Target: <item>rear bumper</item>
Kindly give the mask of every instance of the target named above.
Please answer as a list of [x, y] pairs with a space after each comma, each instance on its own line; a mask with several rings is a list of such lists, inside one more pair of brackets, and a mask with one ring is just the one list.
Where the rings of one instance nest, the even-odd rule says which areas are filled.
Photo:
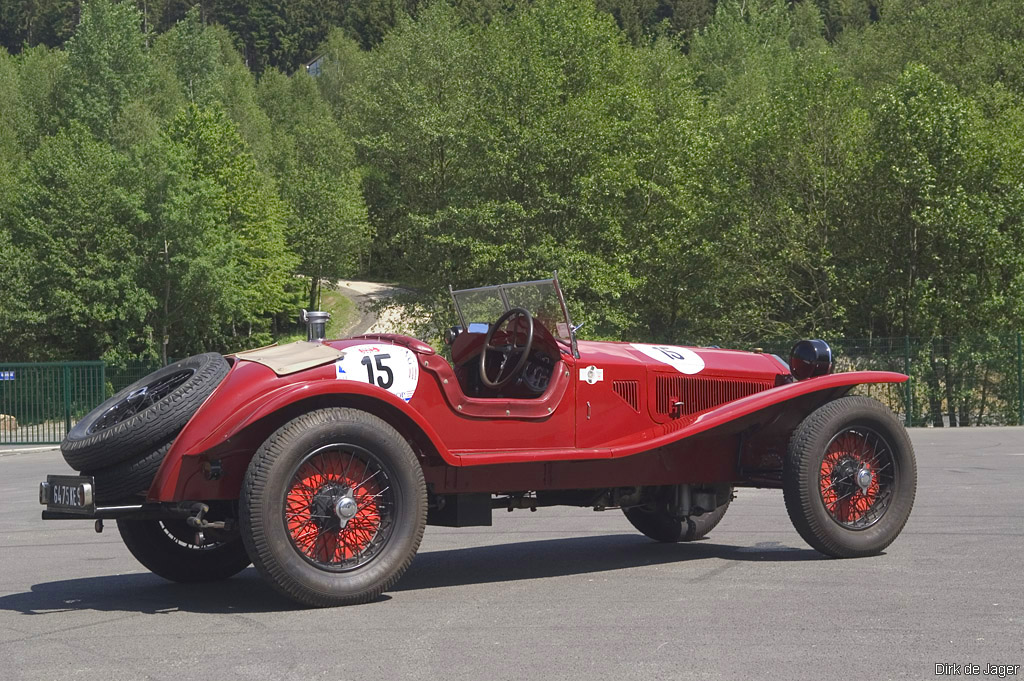
[[195, 515], [195, 511], [188, 505], [156, 503], [147, 503], [132, 505], [98, 506], [91, 513], [75, 513], [43, 509], [41, 516], [43, 520], [94, 520], [139, 519], [161, 520], [182, 519]]

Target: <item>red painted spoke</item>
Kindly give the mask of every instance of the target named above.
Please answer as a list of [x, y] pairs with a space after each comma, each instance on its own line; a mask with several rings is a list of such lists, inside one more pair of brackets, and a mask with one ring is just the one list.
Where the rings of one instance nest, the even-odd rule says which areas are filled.
[[[888, 486], [892, 484], [894, 461], [888, 444], [879, 434], [868, 429], [859, 427], [843, 433], [833, 439], [823, 457], [819, 473], [819, 491], [826, 510], [836, 521], [855, 529], [869, 525], [883, 513], [890, 497]], [[866, 489], [856, 483], [861, 470], [870, 473], [871, 480]]]
[[[361, 456], [340, 447], [315, 454], [300, 464], [291, 481], [284, 504], [284, 519], [287, 530], [296, 549], [310, 560], [324, 566], [344, 569], [358, 566], [372, 558], [381, 545], [382, 530], [387, 527], [385, 517], [393, 507], [389, 499], [392, 493], [385, 470], [370, 456]], [[334, 513], [334, 507], [345, 493], [356, 502], [356, 514], [345, 522]]]

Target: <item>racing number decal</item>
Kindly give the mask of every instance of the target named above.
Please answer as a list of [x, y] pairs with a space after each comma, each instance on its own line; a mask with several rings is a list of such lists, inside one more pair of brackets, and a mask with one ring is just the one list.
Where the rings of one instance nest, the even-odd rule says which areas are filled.
[[390, 367], [382, 363], [383, 360], [389, 359], [392, 355], [385, 353], [377, 353], [372, 356], [372, 360], [370, 355], [364, 355], [360, 363], [365, 365], [367, 370], [368, 382], [374, 384], [374, 362], [376, 365], [377, 371], [386, 374], [386, 378], [381, 377], [377, 377], [376, 383], [380, 388], [388, 389], [394, 384], [394, 375]]
[[686, 374], [697, 374], [705, 368], [705, 363], [699, 355], [690, 349], [677, 346], [652, 345], [632, 343], [631, 346], [649, 357], [660, 362], [671, 366], [681, 373]]
[[391, 345], [364, 344], [344, 348], [345, 355], [335, 362], [337, 378], [343, 380], [353, 380], [367, 383], [388, 391], [408, 402], [414, 395], [418, 381], [419, 368], [415, 353], [403, 347]]

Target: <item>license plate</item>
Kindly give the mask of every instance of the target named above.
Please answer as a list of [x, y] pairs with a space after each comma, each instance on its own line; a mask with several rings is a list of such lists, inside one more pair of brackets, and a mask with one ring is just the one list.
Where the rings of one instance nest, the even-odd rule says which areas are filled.
[[76, 513], [90, 515], [95, 512], [94, 489], [94, 480], [92, 476], [66, 476], [48, 475], [46, 482], [40, 483], [40, 503], [46, 505], [48, 510]]

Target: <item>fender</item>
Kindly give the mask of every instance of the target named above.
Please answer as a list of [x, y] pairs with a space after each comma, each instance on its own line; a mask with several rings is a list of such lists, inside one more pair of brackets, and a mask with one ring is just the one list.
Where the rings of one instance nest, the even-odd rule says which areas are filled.
[[[908, 380], [908, 376], [896, 372], [874, 371], [860, 371], [826, 375], [776, 387], [728, 403], [699, 415], [691, 422], [681, 427], [678, 422], [671, 422], [648, 430], [643, 438], [631, 433], [621, 444], [586, 450], [578, 449], [546, 450], [530, 458], [539, 461], [622, 458], [664, 447], [718, 427], [735, 422], [739, 419], [804, 396], [820, 392], [847, 391], [857, 385], [881, 383], [902, 383]], [[460, 458], [462, 466], [486, 465], [522, 462], [523, 453], [481, 452], [463, 454]]]
[[227, 442], [253, 424], [281, 409], [302, 400], [329, 395], [359, 395], [384, 403], [405, 415], [424, 433], [444, 461], [451, 465], [459, 465], [458, 457], [452, 455], [432, 425], [402, 399], [379, 387], [354, 381], [337, 381], [333, 364], [306, 372], [307, 380], [296, 382], [293, 376], [278, 377], [268, 368], [258, 363], [243, 361], [236, 364], [225, 379], [204, 403], [177, 437], [156, 475], [147, 496], [152, 501], [176, 500], [190, 479], [201, 472], [203, 453]]

